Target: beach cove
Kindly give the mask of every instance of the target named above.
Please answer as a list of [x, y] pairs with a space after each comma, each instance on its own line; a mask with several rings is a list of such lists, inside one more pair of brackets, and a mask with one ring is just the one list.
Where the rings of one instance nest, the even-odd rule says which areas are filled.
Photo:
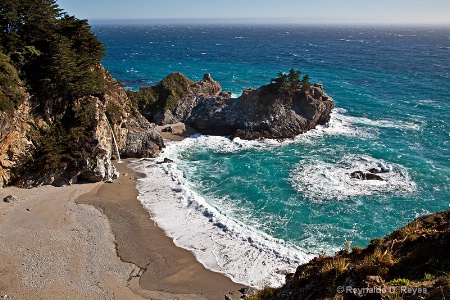
[[[136, 198], [137, 194], [135, 187], [136, 179], [140, 176], [127, 167], [129, 159], [121, 164], [115, 164], [121, 175], [114, 183], [78, 184], [59, 188], [48, 186], [30, 189], [5, 188], [0, 190], [1, 199], [10, 194], [15, 196], [20, 200], [10, 203], [1, 202], [0, 233], [2, 244], [0, 255], [1, 264], [0, 281], [0, 295], [14, 299], [166, 299], [170, 298], [189, 299], [222, 299], [226, 295], [235, 300], [242, 295], [237, 291], [245, 286], [235, 283], [221, 274], [212, 272], [204, 268], [191, 253], [176, 246], [153, 221]], [[159, 196], [159, 188], [164, 187], [160, 179], [156, 178], [154, 195]]]

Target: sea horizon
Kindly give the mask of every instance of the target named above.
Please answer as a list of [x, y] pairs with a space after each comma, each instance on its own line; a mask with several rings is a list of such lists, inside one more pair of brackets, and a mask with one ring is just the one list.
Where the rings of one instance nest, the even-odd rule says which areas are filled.
[[349, 22], [344, 19], [338, 22], [334, 21], [326, 22], [314, 20], [303, 20], [296, 18], [160, 18], [138, 19], [111, 19], [107, 18], [103, 19], [97, 18], [93, 18], [88, 20], [91, 25], [262, 25], [271, 26], [275, 25], [304, 26], [331, 26], [354, 27], [411, 27], [419, 28], [424, 27], [441, 27], [446, 28], [450, 27], [450, 22], [420, 22], [366, 22]]

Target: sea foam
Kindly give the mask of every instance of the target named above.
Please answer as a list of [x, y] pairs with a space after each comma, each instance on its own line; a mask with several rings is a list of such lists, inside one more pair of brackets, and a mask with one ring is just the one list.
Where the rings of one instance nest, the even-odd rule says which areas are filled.
[[137, 185], [139, 193], [138, 199], [149, 212], [157, 223], [174, 242], [177, 246], [191, 251], [199, 262], [209, 269], [229, 276], [233, 281], [259, 288], [269, 285], [275, 287], [283, 284], [286, 273], [294, 272], [298, 264], [308, 262], [313, 256], [302, 249], [290, 244], [283, 240], [277, 239], [253, 228], [238, 220], [234, 220], [221, 213], [220, 210], [210, 205], [200, 196], [191, 189], [183, 177], [182, 173], [177, 169], [176, 164], [162, 164], [156, 165], [145, 160], [139, 160], [130, 165], [135, 171], [146, 174], [146, 177], [139, 179]]
[[[303, 194], [312, 201], [323, 201], [335, 199], [343, 200], [353, 196], [363, 196], [389, 193], [403, 195], [414, 192], [417, 187], [416, 183], [412, 180], [407, 169], [400, 165], [373, 158], [367, 155], [352, 154], [348, 154], [336, 160], [327, 161], [323, 158], [313, 157], [300, 161], [294, 168], [290, 176], [290, 180], [295, 189]], [[377, 174], [384, 179], [383, 181], [373, 180], [359, 180], [351, 177], [351, 173], [355, 171], [361, 171], [365, 172], [372, 168], [381, 168], [386, 172]]]
[[[148, 176], [139, 179], [137, 186], [140, 193], [138, 198], [159, 225], [174, 242], [178, 246], [193, 252], [199, 262], [209, 269], [225, 274], [237, 282], [260, 288], [267, 285], [280, 286], [284, 281], [285, 273], [294, 272], [298, 264], [307, 262], [319, 252], [305, 249], [281, 239], [277, 239], [247, 224], [244, 219], [238, 220], [228, 215], [226, 209], [212, 205], [197, 192], [195, 183], [188, 181], [179, 166], [183, 161], [185, 153], [195, 147], [218, 153], [234, 153], [247, 150], [270, 152], [275, 147], [282, 147], [292, 143], [309, 144], [329, 135], [339, 135], [365, 137], [371, 135], [359, 126], [363, 123], [368, 126], [415, 128], [409, 124], [397, 123], [389, 121], [373, 121], [369, 119], [348, 116], [346, 109], [334, 109], [330, 123], [316, 128], [291, 140], [279, 141], [270, 139], [249, 141], [238, 138], [230, 139], [226, 137], [195, 135], [180, 142], [168, 143], [155, 162], [161, 162], [167, 157], [175, 162], [167, 164], [157, 164], [140, 159], [131, 165], [133, 169]], [[406, 169], [399, 165], [367, 156], [349, 154], [336, 161], [326, 161], [313, 157], [303, 160], [295, 165], [288, 179], [297, 191], [303, 193], [312, 201], [322, 201], [333, 198], [342, 199], [353, 196], [383, 193], [406, 193], [414, 191], [416, 187]], [[390, 167], [391, 171], [381, 175], [386, 181], [364, 181], [358, 182], [350, 177], [350, 172], [379, 166], [379, 164]]]

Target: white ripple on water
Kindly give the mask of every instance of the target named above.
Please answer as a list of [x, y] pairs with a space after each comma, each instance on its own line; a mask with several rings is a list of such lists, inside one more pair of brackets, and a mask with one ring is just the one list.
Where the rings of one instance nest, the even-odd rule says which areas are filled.
[[[337, 158], [336, 161], [325, 161], [324, 159], [316, 157], [307, 158], [299, 162], [293, 169], [290, 175], [290, 181], [293, 187], [299, 192], [304, 194], [307, 199], [318, 202], [336, 199], [343, 200], [355, 196], [363, 196], [390, 193], [404, 195], [416, 191], [417, 185], [412, 179], [407, 169], [401, 165], [388, 162], [365, 155], [347, 154], [341, 158]], [[360, 171], [367, 172], [368, 169], [377, 168], [381, 165], [390, 167], [390, 172], [377, 174], [384, 179], [383, 181], [373, 180], [360, 180], [351, 178], [350, 174], [355, 171]]]

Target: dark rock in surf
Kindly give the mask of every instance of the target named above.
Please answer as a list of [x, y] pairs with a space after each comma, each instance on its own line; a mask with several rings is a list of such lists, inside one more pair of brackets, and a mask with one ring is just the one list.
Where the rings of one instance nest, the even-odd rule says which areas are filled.
[[371, 173], [365, 173], [365, 180], [373, 180], [384, 181], [384, 179], [378, 175]]
[[384, 179], [380, 176], [376, 174], [369, 172], [366, 173], [361, 171], [355, 171], [350, 174], [351, 178], [352, 178], [360, 180], [375, 180], [384, 181]]
[[360, 171], [355, 171], [350, 174], [351, 177], [356, 179], [363, 180], [365, 179], [365, 175], [364, 172]]

